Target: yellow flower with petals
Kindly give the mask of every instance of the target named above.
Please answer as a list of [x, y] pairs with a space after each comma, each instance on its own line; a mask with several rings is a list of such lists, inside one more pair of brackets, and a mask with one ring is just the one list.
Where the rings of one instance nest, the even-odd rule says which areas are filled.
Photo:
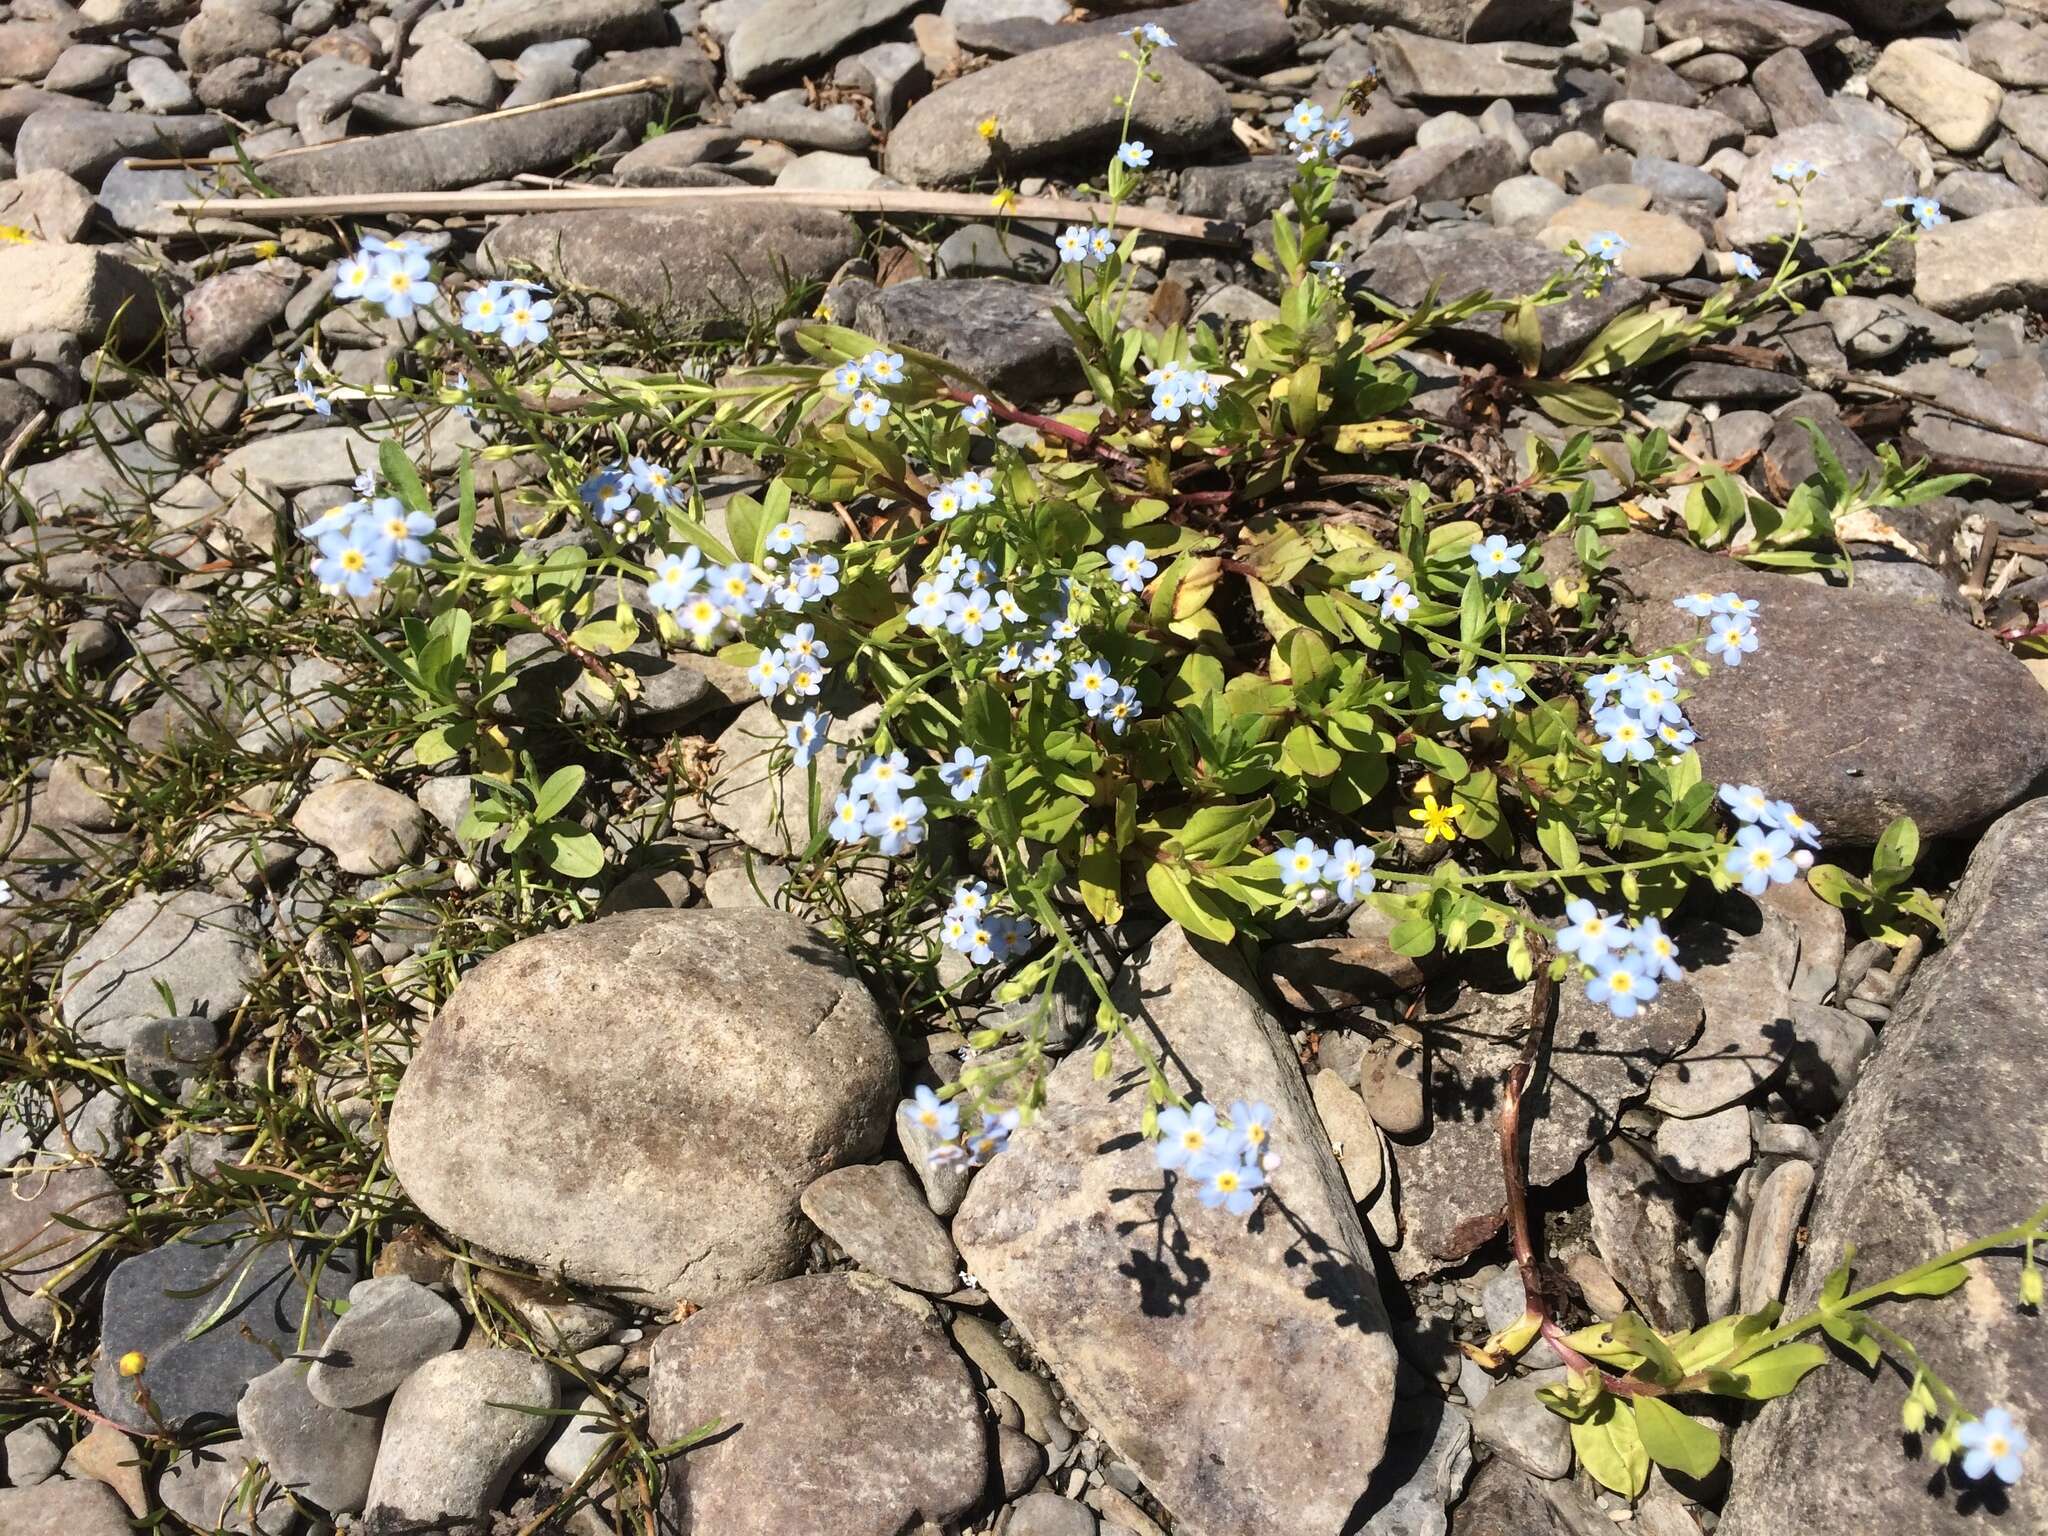
[[991, 206], [996, 212], [1006, 214], [1014, 211], [1017, 201], [1017, 195], [1014, 189], [1005, 186], [994, 194], [991, 200]]
[[1467, 809], [1463, 804], [1454, 800], [1449, 806], [1440, 805], [1434, 793], [1424, 794], [1422, 805], [1410, 811], [1409, 816], [1423, 825], [1425, 845], [1439, 839], [1447, 841], [1455, 840], [1458, 835], [1452, 822]]
[[997, 116], [991, 115], [977, 123], [977, 132], [984, 141], [994, 141], [999, 129]]
[[0, 224], [0, 243], [31, 243], [34, 237], [26, 230], [18, 226]]

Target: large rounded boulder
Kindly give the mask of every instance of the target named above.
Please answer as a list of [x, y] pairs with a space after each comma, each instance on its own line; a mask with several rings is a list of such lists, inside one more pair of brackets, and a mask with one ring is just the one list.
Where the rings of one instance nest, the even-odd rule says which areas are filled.
[[465, 979], [429, 1028], [395, 1099], [389, 1137], [393, 1166], [407, 1193], [433, 1221], [466, 1240], [586, 1284], [665, 1301], [705, 1300], [795, 1273], [811, 1230], [798, 1205], [802, 1190], [823, 1172], [871, 1156], [884, 1140], [897, 1087], [897, 1058], [871, 995], [825, 936], [788, 914], [642, 910], [523, 940], [488, 959]]

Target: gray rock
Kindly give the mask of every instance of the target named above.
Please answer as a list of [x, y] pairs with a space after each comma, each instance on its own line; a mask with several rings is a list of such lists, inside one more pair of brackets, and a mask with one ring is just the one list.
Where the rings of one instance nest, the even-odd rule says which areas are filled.
[[[1884, 206], [1884, 199], [1917, 195], [1918, 180], [1910, 164], [1891, 143], [1834, 123], [1817, 123], [1783, 133], [1759, 147], [1742, 176], [1723, 227], [1729, 245], [1751, 252], [1790, 238], [1803, 208], [1805, 237], [1826, 260], [1859, 252], [1896, 226], [1897, 210]], [[1806, 160], [1821, 171], [1821, 176], [1806, 186], [1796, 209], [1784, 185], [1772, 178], [1773, 167], [1787, 160]]]
[[361, 1281], [349, 1291], [349, 1309], [332, 1330], [325, 1350], [308, 1372], [307, 1389], [316, 1400], [338, 1409], [362, 1409], [387, 1397], [422, 1363], [455, 1347], [462, 1335], [462, 1321], [455, 1309], [429, 1288], [401, 1275], [387, 1275]]
[[1840, 18], [1779, 0], [1664, 0], [1652, 12], [1659, 34], [1667, 40], [1697, 39], [1709, 50], [1729, 53], [1755, 62], [1788, 47], [1810, 53], [1847, 37], [1850, 26]]
[[1511, 145], [1484, 135], [1426, 146], [1419, 145], [1404, 152], [1387, 167], [1380, 195], [1393, 202], [1410, 197], [1424, 202], [1465, 199], [1485, 193], [1520, 170], [1520, 163]]
[[996, 1431], [996, 1451], [1000, 1483], [1004, 1497], [1015, 1499], [1033, 1486], [1044, 1473], [1047, 1464], [1044, 1450], [1025, 1433], [1006, 1424], [998, 1424]]
[[1716, 177], [1703, 169], [1653, 157], [1637, 157], [1630, 173], [1632, 183], [1650, 191], [1653, 208], [1689, 217], [1713, 218], [1724, 210], [1728, 199], [1727, 189]]
[[[1926, 607], [1751, 570], [1667, 541], [1632, 535], [1614, 541], [1615, 568], [1637, 595], [1624, 600], [1622, 618], [1633, 643], [1654, 649], [1695, 637], [1696, 623], [1670, 607], [1673, 596], [1698, 589], [1738, 590], [1760, 602], [1760, 648], [1736, 668], [1720, 667], [1696, 684], [1686, 710], [1699, 732], [1703, 768], [1709, 780], [1757, 784], [1800, 807], [1831, 844], [1869, 845], [1899, 813], [1914, 816], [1924, 837], [1942, 837], [1983, 822], [2020, 800], [2048, 764], [2048, 692], [1988, 636]], [[1881, 679], [1883, 707], [1867, 708], [1867, 689]], [[1959, 696], [1973, 700], [1967, 717], [1953, 708]]]
[[503, 88], [488, 59], [474, 47], [453, 38], [431, 39], [406, 55], [400, 74], [401, 89], [407, 98], [436, 105], [456, 105], [487, 109], [495, 105]]
[[1703, 1294], [1700, 1280], [1680, 1254], [1686, 1231], [1673, 1188], [1626, 1138], [1615, 1137], [1594, 1153], [1585, 1166], [1594, 1246], [1612, 1277], [1652, 1325], [1662, 1331], [1685, 1330], [1700, 1325]]
[[1473, 1467], [1471, 1422], [1466, 1412], [1452, 1404], [1426, 1396], [1406, 1402], [1389, 1439], [1387, 1454], [1376, 1471], [1360, 1509], [1367, 1513], [1360, 1536], [1446, 1536], [1446, 1507], [1457, 1500]]
[[1802, 51], [1787, 46], [1756, 65], [1751, 76], [1751, 84], [1768, 111], [1777, 134], [1812, 124], [1833, 121], [1832, 109], [1826, 93]]
[[259, 967], [258, 926], [246, 906], [208, 892], [184, 891], [166, 896], [142, 892], [115, 910], [65, 964], [61, 977], [58, 1007], [61, 1019], [91, 1044], [122, 1050], [139, 1025], [164, 1016], [163, 989], [168, 991], [177, 1010], [218, 1022], [240, 1005]]
[[203, 1018], [181, 1017], [153, 1021], [136, 1028], [126, 1047], [123, 1068], [127, 1078], [173, 1098], [178, 1096], [180, 1085], [203, 1076], [219, 1050], [222, 1035], [219, 1026]]
[[935, 1216], [902, 1163], [892, 1162], [854, 1165], [827, 1172], [805, 1189], [800, 1202], [803, 1212], [861, 1267], [907, 1288], [943, 1296], [958, 1289], [959, 1256], [943, 1224]]
[[[896, 1094], [896, 1057], [865, 989], [822, 935], [782, 913], [643, 910], [527, 939], [498, 952], [468, 975], [427, 1031], [393, 1105], [389, 1142], [393, 1167], [408, 1193], [437, 1224], [498, 1251], [582, 1282], [665, 1298], [706, 1298], [794, 1272], [808, 1236], [798, 1197], [816, 1176], [878, 1150]], [[774, 1128], [742, 1129], [770, 1096], [776, 1101]], [[615, 1021], [593, 1037], [589, 1018]]]
[[1251, 225], [1287, 204], [1297, 168], [1291, 156], [1270, 155], [1238, 163], [1190, 166], [1181, 178], [1181, 205], [1184, 212], [1207, 218]]
[[[302, 1347], [313, 1351], [322, 1345], [335, 1321], [330, 1303], [344, 1296], [353, 1278], [353, 1263], [344, 1247], [316, 1253], [308, 1243], [263, 1240], [251, 1227], [230, 1221], [213, 1223], [119, 1264], [108, 1278], [104, 1296], [101, 1347], [93, 1384], [98, 1411], [134, 1430], [152, 1431], [155, 1415], [172, 1428], [194, 1420], [231, 1419], [245, 1385]], [[122, 1377], [117, 1362], [131, 1350], [145, 1357], [141, 1376]], [[148, 1390], [150, 1412], [137, 1400], [140, 1389]]]
[[1053, 315], [1065, 302], [1057, 288], [991, 279], [915, 279], [863, 291], [852, 308], [851, 322], [855, 328], [891, 344], [929, 351], [962, 368], [994, 392], [1014, 400], [1037, 403], [1068, 394], [1081, 385], [1083, 376], [1070, 339]]
[[[1185, 1092], [1262, 1101], [1277, 1109], [1272, 1143], [1280, 1158], [1263, 1220], [1200, 1207], [1181, 1178], [1162, 1180], [1148, 1144], [1136, 1135], [1135, 1067], [1128, 1054], [1099, 1082], [1084, 1053], [1069, 1057], [1049, 1075], [1044, 1107], [975, 1178], [953, 1230], [971, 1271], [1054, 1371], [1080, 1410], [1192, 1536], [1275, 1527], [1334, 1531], [1344, 1524], [1380, 1459], [1392, 1404], [1394, 1354], [1359, 1220], [1309, 1103], [1289, 1040], [1258, 1000], [1251, 977], [1230, 952], [1197, 946], [1171, 925], [1156, 938], [1117, 994]], [[1242, 1411], [1215, 1414], [1212, 1383], [1233, 1380]], [[1260, 1467], [1257, 1480], [1216, 1479], [1216, 1465]]]
[[1747, 1225], [1739, 1278], [1739, 1307], [1744, 1312], [1753, 1312], [1782, 1296], [1801, 1220], [1815, 1179], [1814, 1165], [1798, 1159], [1781, 1163], [1766, 1175], [1757, 1191]]
[[357, 874], [385, 874], [415, 860], [425, 844], [428, 818], [418, 804], [406, 795], [367, 780], [349, 777], [323, 784], [305, 797], [291, 819], [294, 829], [310, 841], [331, 851], [342, 871]]
[[1098, 1525], [1096, 1514], [1084, 1504], [1043, 1490], [1026, 1496], [1011, 1506], [1007, 1536], [1096, 1536]]
[[[718, 737], [719, 765], [707, 792], [705, 808], [711, 818], [754, 850], [777, 857], [789, 857], [808, 847], [814, 834], [811, 823], [808, 774], [793, 771], [773, 772], [771, 755], [786, 743], [786, 728], [767, 701], [758, 700], [746, 708]], [[829, 817], [832, 801], [855, 766], [853, 756], [871, 732], [872, 720], [858, 716], [836, 717], [827, 732], [828, 748], [814, 757], [821, 817]]]
[[579, 38], [600, 51], [662, 45], [669, 37], [667, 18], [657, 0], [472, 0], [458, 8], [438, 11], [424, 18], [414, 29], [414, 41], [421, 45], [441, 38], [462, 42], [493, 58], [513, 58], [532, 46]]
[[1647, 1100], [1653, 1108], [1684, 1119], [1707, 1115], [1737, 1102], [1777, 1076], [1791, 1052], [1791, 991], [1797, 971], [1801, 935], [1772, 896], [1757, 899], [1732, 891], [1722, 901], [1715, 920], [1679, 928], [1675, 934], [1687, 973], [1687, 981], [1704, 1004], [1706, 1023], [1697, 1040], [1680, 1056], [1658, 1070]]
[[1003, 230], [987, 224], [968, 224], [955, 229], [940, 245], [934, 260], [938, 275], [953, 278], [989, 276], [1043, 281], [1059, 265], [1054, 243], [1041, 232], [1019, 225]]
[[1656, 1146], [1659, 1165], [1673, 1178], [1686, 1183], [1708, 1183], [1734, 1174], [1747, 1165], [1753, 1153], [1748, 1109], [1740, 1104], [1692, 1120], [1668, 1118], [1657, 1129]]
[[1550, 99], [1558, 95], [1558, 51], [1527, 43], [1457, 43], [1395, 30], [1374, 33], [1373, 46], [1387, 89], [1399, 101], [1436, 100]]
[[1536, 1481], [1503, 1458], [1494, 1458], [1482, 1467], [1456, 1511], [1455, 1536], [1590, 1536], [1606, 1527], [1605, 1513], [1570, 1484]]
[[586, 1393], [576, 1404], [576, 1413], [559, 1421], [560, 1426], [551, 1439], [543, 1459], [549, 1473], [566, 1485], [575, 1484], [610, 1443], [615, 1432], [603, 1398], [594, 1393]]
[[1036, 17], [956, 23], [956, 31], [962, 46], [977, 52], [1006, 57], [1090, 37], [1127, 35], [1131, 29], [1151, 22], [1169, 28], [1180, 56], [1199, 65], [1219, 64], [1247, 70], [1292, 51], [1294, 39], [1280, 7], [1266, 3], [1247, 4], [1242, 0], [1190, 0], [1186, 3], [1136, 9], [1116, 7], [1117, 13], [1071, 26]]
[[942, 1145], [936, 1134], [923, 1126], [906, 1110], [899, 1109], [894, 1121], [894, 1129], [906, 1162], [916, 1173], [928, 1204], [936, 1215], [947, 1218], [955, 1213], [964, 1199], [973, 1170], [956, 1161], [936, 1159], [932, 1155]]
[[127, 79], [144, 111], [153, 114], [188, 113], [198, 106], [190, 83], [161, 59], [145, 56], [134, 60], [127, 66]]
[[[680, 336], [731, 335], [743, 329], [750, 318], [778, 311], [791, 287], [820, 282], [854, 254], [858, 243], [853, 225], [842, 216], [814, 210], [750, 207], [530, 215], [506, 221], [485, 238], [477, 259], [485, 276], [509, 276], [535, 269], [563, 285], [594, 290], [610, 297], [593, 305], [593, 317], [604, 323], [617, 318], [619, 305], [658, 320]], [[763, 252], [760, 262], [734, 262], [737, 249]]]
[[127, 1510], [113, 1490], [98, 1482], [52, 1480], [33, 1487], [0, 1489], [0, 1527], [11, 1536], [131, 1536]]
[[1569, 1476], [1573, 1458], [1569, 1423], [1535, 1395], [1539, 1388], [1563, 1379], [1562, 1369], [1496, 1383], [1472, 1416], [1473, 1434], [1526, 1472], [1546, 1480]]
[[612, 54], [585, 72], [581, 83], [587, 88], [626, 84], [649, 78], [660, 83], [660, 91], [653, 96], [655, 117], [678, 118], [695, 109], [717, 86], [717, 70], [694, 40], [677, 46], [642, 49]]
[[0, 222], [11, 224], [48, 243], [63, 244], [79, 240], [91, 223], [94, 201], [89, 191], [60, 171], [45, 168], [10, 182], [0, 182]]
[[36, 112], [22, 124], [14, 145], [18, 175], [49, 167], [63, 172], [91, 187], [119, 160], [130, 155], [200, 155], [226, 142], [230, 129], [225, 120], [209, 115], [152, 116], [138, 113], [112, 113], [68, 105], [53, 105]]
[[1608, 139], [1638, 155], [1678, 162], [1683, 165], [1699, 166], [1717, 149], [1741, 145], [1745, 134], [1741, 124], [1719, 112], [1652, 101], [1624, 100], [1610, 104], [1602, 118], [1602, 128]]
[[1915, 249], [1914, 298], [1942, 316], [1968, 318], [1993, 309], [2032, 308], [2048, 302], [2048, 207], [2008, 208], [1954, 221], [1921, 234]]
[[[1432, 1008], [1416, 1026], [1440, 1043], [1428, 1056], [1428, 1092], [1433, 1124], [1425, 1142], [1395, 1145], [1405, 1235], [1394, 1266], [1405, 1279], [1428, 1273], [1465, 1257], [1499, 1230], [1506, 1217], [1494, 1170], [1498, 1168], [1498, 1087], [1517, 1060], [1529, 1022], [1530, 992], [1490, 993], [1472, 987]], [[1632, 1019], [1620, 1020], [1585, 998], [1583, 985], [1561, 986], [1547, 1065], [1523, 1100], [1526, 1177], [1531, 1187], [1543, 1187], [1570, 1174], [1587, 1152], [1613, 1134], [1622, 1107], [1644, 1095], [1657, 1068], [1686, 1047], [1700, 1027], [1701, 1000], [1687, 985], [1674, 982]], [[1472, 1176], [1479, 1166], [1489, 1170], [1484, 1180]]]
[[1970, 30], [1964, 39], [1970, 67], [2003, 86], [2031, 89], [2048, 88], [2048, 38], [2013, 19], [2002, 18], [1981, 23]]
[[729, 127], [742, 136], [776, 141], [794, 148], [833, 151], [843, 154], [864, 154], [870, 146], [870, 132], [851, 105], [843, 103], [821, 111], [811, 110], [799, 104], [776, 100], [747, 104], [734, 113]]
[[0, 288], [10, 299], [0, 310], [0, 344], [11, 344], [42, 332], [64, 332], [78, 337], [87, 345], [107, 344], [121, 354], [134, 351], [154, 337], [163, 326], [154, 290], [143, 271], [113, 252], [92, 247], [31, 241], [0, 246]]
[[1525, 228], [1539, 226], [1569, 201], [1567, 194], [1544, 176], [1532, 174], [1510, 177], [1492, 188], [1489, 209], [1489, 220], [1499, 228]]
[[483, 1527], [515, 1472], [548, 1433], [552, 1418], [522, 1408], [552, 1410], [558, 1403], [556, 1376], [544, 1363], [520, 1351], [498, 1348], [445, 1353], [425, 1363], [406, 1380], [391, 1401], [367, 1497], [365, 1523], [370, 1530], [427, 1523], [438, 1530], [473, 1531]]
[[17, 1339], [47, 1341], [57, 1318], [59, 1301], [80, 1291], [93, 1276], [93, 1265], [79, 1263], [104, 1230], [116, 1229], [126, 1218], [126, 1201], [117, 1186], [95, 1166], [81, 1165], [35, 1169], [0, 1178], [0, 1333]]
[[[592, 153], [620, 135], [637, 138], [652, 115], [653, 97], [647, 93], [563, 103], [540, 111], [403, 131], [321, 145], [266, 161], [264, 179], [282, 195], [360, 195], [389, 192], [444, 190], [526, 173], [558, 170]], [[582, 220], [600, 224], [613, 215], [583, 214]], [[458, 12], [441, 12], [443, 16], [468, 14], [469, 6]]]
[[282, 317], [301, 273], [295, 262], [265, 263], [206, 278], [187, 291], [180, 303], [178, 331], [173, 349], [174, 359], [206, 373], [239, 363], [260, 344], [267, 344], [272, 328]]
[[[75, 43], [63, 50], [41, 75], [41, 87], [47, 91], [77, 96], [94, 95], [121, 80], [132, 56], [127, 49], [107, 44]], [[33, 23], [17, 23], [1, 29], [7, 37], [20, 37], [20, 27], [37, 25]], [[6, 72], [20, 78], [28, 78], [29, 71], [18, 67], [22, 59]], [[0, 40], [0, 61], [16, 51]]]
[[16, 1488], [28, 1488], [46, 1481], [57, 1473], [64, 1458], [64, 1452], [58, 1443], [52, 1421], [48, 1419], [33, 1419], [19, 1425], [0, 1438], [0, 1464], [4, 1466], [10, 1484]]
[[1871, 93], [1916, 122], [1949, 151], [1966, 154], [1982, 150], [1997, 130], [2004, 93], [1998, 84], [1956, 61], [1940, 44], [1921, 38], [1902, 38], [1888, 45], [1867, 78]]
[[726, 48], [728, 74], [740, 87], [750, 89], [832, 58], [853, 41], [909, 14], [922, 0], [763, 0], [742, 16]]
[[1601, 233], [1617, 233], [1626, 243], [1617, 266], [1624, 275], [1650, 282], [1668, 282], [1690, 275], [1698, 265], [1705, 249], [1703, 239], [1689, 223], [1675, 216], [1609, 205], [1593, 195], [1574, 200], [1551, 216], [1536, 238], [1552, 248], [1564, 252], [1575, 241], [1583, 248], [1584, 242]]
[[253, 1517], [241, 1507], [241, 1485], [259, 1460], [243, 1439], [231, 1437], [178, 1455], [158, 1479], [158, 1498], [162, 1505], [199, 1532], [227, 1531], [238, 1536], [288, 1536], [297, 1523], [297, 1512], [283, 1492], [267, 1489]]
[[[795, 1278], [724, 1299], [660, 1335], [646, 1384], [650, 1433], [666, 1442], [716, 1419], [734, 1427], [687, 1452], [663, 1502], [679, 1536], [780, 1536], [806, 1528], [846, 1536], [893, 1536], [923, 1520], [946, 1525], [981, 1499], [989, 1471], [980, 1399], [929, 1303], [871, 1276], [824, 1274]], [[834, 1468], [830, 1478], [791, 1477], [790, 1468]]]
[[[910, 108], [890, 136], [883, 169], [908, 186], [940, 186], [979, 182], [1001, 166], [1008, 175], [1093, 159], [1116, 145], [1124, 114], [1118, 98], [1127, 87], [1126, 38], [1106, 37], [1044, 49], [996, 65], [944, 86]], [[1195, 66], [1167, 52], [1153, 60], [1160, 80], [1138, 93], [1130, 124], [1131, 135], [1143, 139], [1164, 161], [1206, 147], [1229, 133], [1230, 109], [1223, 88]], [[975, 124], [993, 114], [1001, 125], [996, 146], [980, 138]]]
[[245, 1443], [268, 1467], [273, 1482], [333, 1514], [361, 1509], [377, 1461], [380, 1430], [377, 1415], [336, 1408], [316, 1399], [307, 1388], [307, 1364], [289, 1359], [249, 1382], [236, 1412]]

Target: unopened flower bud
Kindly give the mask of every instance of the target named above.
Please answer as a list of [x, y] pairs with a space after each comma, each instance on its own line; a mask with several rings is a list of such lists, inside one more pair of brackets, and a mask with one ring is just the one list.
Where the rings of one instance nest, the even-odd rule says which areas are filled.
[[142, 1352], [130, 1350], [119, 1357], [117, 1368], [120, 1375], [125, 1378], [132, 1378], [140, 1376], [146, 1368], [146, 1358]]
[[1927, 1421], [1927, 1415], [1924, 1407], [1915, 1396], [1909, 1396], [1902, 1407], [1901, 1416], [1902, 1426], [1908, 1434], [1919, 1434], [1924, 1428]]
[[1802, 871], [1809, 870], [1815, 862], [1813, 853], [1806, 849], [1799, 849], [1794, 851], [1792, 858], [1793, 863]]
[[2020, 1283], [2020, 1292], [2022, 1304], [2038, 1308], [2043, 1302], [2043, 1284], [2041, 1273], [2037, 1268], [2030, 1267], [2023, 1270]]

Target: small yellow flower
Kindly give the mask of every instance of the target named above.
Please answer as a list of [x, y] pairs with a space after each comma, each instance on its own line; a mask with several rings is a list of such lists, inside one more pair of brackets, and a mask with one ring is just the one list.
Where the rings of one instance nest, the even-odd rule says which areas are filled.
[[254, 254], [260, 259], [270, 259], [276, 257], [280, 252], [281, 248], [278, 242], [273, 240], [263, 240], [256, 243], [253, 248]]
[[977, 123], [977, 132], [984, 141], [992, 141], [996, 138], [999, 128], [997, 116], [991, 115]]
[[991, 206], [997, 212], [1006, 214], [1013, 211], [1017, 202], [1017, 195], [1013, 188], [1005, 187], [994, 194], [991, 200]]
[[1447, 841], [1456, 840], [1457, 834], [1453, 822], [1454, 818], [1464, 813], [1466, 806], [1454, 800], [1449, 806], [1440, 805], [1435, 794], [1424, 794], [1422, 806], [1409, 811], [1410, 817], [1423, 825], [1426, 844], [1439, 839]]
[[120, 1375], [125, 1378], [139, 1377], [145, 1369], [146, 1361], [143, 1352], [130, 1350], [119, 1357], [117, 1368]]
[[9, 243], [30, 243], [34, 237], [26, 230], [18, 226], [8, 225], [0, 225], [0, 242]]

